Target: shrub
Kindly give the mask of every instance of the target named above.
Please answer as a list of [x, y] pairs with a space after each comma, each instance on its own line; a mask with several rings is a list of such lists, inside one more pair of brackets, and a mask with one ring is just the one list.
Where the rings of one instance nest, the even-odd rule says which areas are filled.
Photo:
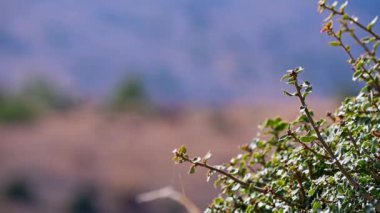
[[74, 107], [78, 104], [78, 100], [72, 96], [67, 93], [62, 89], [57, 86], [47, 78], [42, 76], [38, 76], [28, 80], [25, 84], [20, 94], [21, 98], [25, 100], [30, 105], [32, 105], [42, 110], [67, 111]]
[[38, 112], [34, 106], [32, 106], [25, 101], [19, 98], [13, 97], [6, 95], [0, 95], [0, 123], [10, 123], [29, 122], [33, 120], [38, 116]]
[[150, 106], [150, 101], [144, 83], [140, 78], [132, 76], [127, 77], [129, 78], [123, 80], [116, 89], [115, 94], [112, 98], [111, 105], [112, 109], [119, 111], [135, 111], [142, 112], [147, 111]]
[[33, 121], [41, 116], [47, 111], [67, 111], [79, 104], [78, 100], [57, 87], [44, 78], [38, 77], [40, 78], [31, 79], [24, 83], [24, 85], [20, 91], [11, 91], [0, 88], [0, 123], [5, 124], [24, 123]]
[[[377, 56], [377, 49], [380, 42], [380, 36], [373, 30], [377, 17], [367, 25], [362, 24], [357, 17], [346, 14], [347, 1], [339, 6], [337, 2], [330, 4], [325, 0], [320, 0], [318, 6], [319, 11], [329, 13], [321, 32], [326, 34], [332, 38], [330, 45], [342, 48], [349, 58], [348, 62], [354, 70], [353, 81], [363, 81], [365, 84], [357, 96], [347, 98], [334, 113], [327, 113], [328, 121], [315, 118], [312, 111], [307, 104], [307, 96], [312, 92], [312, 85], [307, 81], [301, 81], [300, 76], [304, 68], [297, 68], [287, 71], [282, 80], [293, 87], [294, 91], [284, 91], [285, 95], [298, 99], [300, 103], [300, 116], [291, 123], [280, 118], [268, 119], [262, 126], [261, 138], [256, 138], [246, 145], [241, 146], [243, 153], [231, 159], [229, 163], [214, 166], [208, 163], [212, 154], [208, 153], [203, 157], [190, 157], [185, 146], [174, 150], [174, 160], [178, 163], [191, 163], [189, 173], [194, 173], [199, 166], [207, 169], [207, 179], [214, 175], [218, 175], [214, 185], [221, 189], [221, 193], [206, 210], [206, 212], [380, 212], [380, 110], [380, 60]], [[355, 44], [364, 51], [356, 58], [350, 47]], [[358, 37], [365, 34], [364, 38]]]

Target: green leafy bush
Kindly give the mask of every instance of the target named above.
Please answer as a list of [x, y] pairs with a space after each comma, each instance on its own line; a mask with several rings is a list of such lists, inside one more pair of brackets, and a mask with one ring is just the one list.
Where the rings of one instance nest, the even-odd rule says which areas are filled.
[[[326, 34], [332, 38], [330, 45], [342, 48], [349, 58], [348, 62], [354, 70], [353, 81], [363, 81], [365, 85], [357, 96], [347, 98], [335, 112], [327, 114], [328, 120], [317, 119], [307, 104], [307, 97], [312, 91], [312, 84], [299, 78], [304, 68], [297, 68], [288, 71], [281, 79], [294, 88], [293, 91], [284, 91], [285, 95], [295, 98], [300, 102], [300, 115], [296, 120], [289, 122], [280, 118], [268, 119], [262, 126], [261, 138], [256, 138], [246, 145], [241, 146], [243, 153], [232, 159], [229, 163], [214, 166], [208, 163], [212, 154], [208, 153], [203, 157], [190, 157], [185, 145], [173, 151], [175, 162], [180, 163], [186, 162], [192, 164], [189, 173], [194, 173], [199, 166], [208, 169], [207, 180], [214, 175], [218, 176], [214, 184], [221, 189], [221, 193], [206, 210], [206, 212], [380, 212], [380, 84], [379, 80], [380, 72], [380, 60], [377, 49], [380, 42], [380, 36], [373, 30], [377, 17], [367, 25], [360, 23], [358, 18], [345, 13], [347, 2], [340, 5], [336, 2], [330, 4], [325, 0], [320, 0], [318, 6], [319, 12], [325, 12], [329, 13], [321, 32]], [[363, 50], [362, 54], [356, 57], [351, 49], [354, 44]]]

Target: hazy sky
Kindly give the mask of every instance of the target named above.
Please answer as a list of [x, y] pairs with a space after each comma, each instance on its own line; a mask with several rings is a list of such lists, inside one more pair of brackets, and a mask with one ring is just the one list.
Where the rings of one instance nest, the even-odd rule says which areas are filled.
[[[284, 70], [301, 65], [307, 68], [306, 76], [315, 84], [316, 91], [322, 94], [331, 94], [330, 89], [337, 91], [350, 85], [350, 69], [345, 63], [346, 59], [342, 51], [327, 46], [328, 38], [320, 33], [322, 17], [316, 11], [316, 1], [292, 0], [115, 0], [1, 0], [0, 5], [0, 83], [14, 85], [30, 77], [35, 73], [48, 76], [68, 88], [81, 94], [102, 97], [109, 93], [115, 85], [129, 74], [141, 75], [152, 94], [156, 99], [172, 102], [183, 101], [217, 102], [227, 100], [254, 100], [280, 95], [283, 84], [278, 81]], [[380, 0], [352, 0], [350, 10], [366, 21], [370, 21], [373, 16], [380, 14]], [[332, 74], [333, 78], [325, 76]]]

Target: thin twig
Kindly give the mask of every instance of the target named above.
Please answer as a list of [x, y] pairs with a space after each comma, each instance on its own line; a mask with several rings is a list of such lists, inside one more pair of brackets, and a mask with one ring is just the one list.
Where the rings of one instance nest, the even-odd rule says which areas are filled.
[[312, 127], [315, 131], [318, 139], [321, 143], [323, 147], [327, 152], [330, 156], [333, 161], [333, 162], [347, 179], [351, 186], [355, 189], [360, 189], [362, 192], [363, 198], [367, 199], [365, 200], [373, 201], [374, 199], [370, 194], [363, 190], [361, 186], [356, 182], [350, 174], [342, 165], [336, 157], [330, 147], [326, 142], [322, 136], [321, 133], [315, 123], [314, 119], [313, 119], [305, 101], [305, 97], [303, 96], [301, 91], [301, 87], [298, 82], [297, 73], [292, 71], [291, 76], [293, 77], [296, 90], [296, 95], [299, 99], [306, 115]]
[[325, 4], [320, 4], [321, 7], [328, 10], [334, 14], [336, 14], [342, 16], [346, 15], [346, 18], [351, 22], [357, 26], [371, 35], [377, 39], [375, 40], [380, 40], [380, 36], [378, 35], [370, 29], [369, 29], [365, 26], [353, 18], [342, 11], [339, 11], [332, 7]]
[[298, 183], [300, 188], [301, 196], [302, 203], [304, 203], [305, 199], [306, 199], [306, 195], [302, 182], [302, 176], [300, 172], [298, 171], [296, 171], [295, 176], [296, 179]]
[[[353, 67], [354, 72], [356, 68], [355, 69], [354, 64], [356, 64], [357, 61], [351, 52], [349, 48], [349, 47], [344, 44], [342, 39], [331, 29], [328, 31], [329, 35], [332, 35], [339, 43], [339, 44], [344, 50], [349, 57], [352, 65]], [[360, 67], [363, 69], [363, 70], [368, 76], [361, 75], [362, 78], [367, 82], [372, 81], [373, 86], [375, 87], [378, 92], [380, 92], [380, 86], [377, 78], [375, 79], [367, 69], [363, 66]]]
[[202, 162], [195, 162], [186, 156], [182, 155], [180, 157], [185, 161], [190, 163], [196, 166], [200, 166], [204, 168], [206, 168], [214, 172], [221, 174], [226, 177], [230, 179], [235, 181], [237, 183], [246, 188], [250, 188], [257, 192], [264, 194], [264, 195], [269, 193], [270, 194], [275, 198], [280, 200], [284, 202], [289, 206], [301, 208], [298, 204], [293, 203], [284, 197], [278, 194], [273, 190], [271, 189], [261, 188], [253, 185], [247, 182], [245, 182], [226, 172], [222, 170], [215, 167], [211, 166], [206, 163]]
[[[366, 53], [370, 58], [370, 59], [375, 65], [379, 63], [379, 60], [376, 59], [376, 54], [373, 50], [372, 52], [367, 45], [359, 39], [359, 37], [355, 34], [354, 29], [350, 29], [346, 21], [343, 20], [340, 22], [347, 32], [349, 32], [350, 36], [354, 39], [357, 44], [361, 46]], [[380, 67], [376, 67], [376, 70], [379, 71], [380, 71]]]
[[311, 152], [317, 156], [319, 156], [326, 159], [330, 159], [331, 158], [322, 154], [317, 153], [316, 151], [309, 147], [298, 138], [294, 133], [290, 131], [289, 133], [288, 131], [288, 135], [289, 135], [297, 142], [303, 146], [305, 150], [307, 150]]

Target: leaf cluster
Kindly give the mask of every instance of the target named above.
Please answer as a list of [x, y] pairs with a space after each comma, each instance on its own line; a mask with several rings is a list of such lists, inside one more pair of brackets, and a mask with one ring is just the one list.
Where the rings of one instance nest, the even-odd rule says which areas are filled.
[[[286, 121], [280, 118], [269, 119], [262, 124], [259, 138], [255, 138], [249, 143], [241, 146], [242, 153], [222, 165], [210, 165], [208, 162], [211, 156], [210, 152], [203, 158], [199, 157], [191, 158], [184, 146], [174, 151], [174, 161], [178, 163], [186, 162], [192, 164], [189, 173], [194, 173], [197, 167], [207, 168], [207, 180], [212, 176], [216, 174], [215, 186], [221, 188], [221, 193], [206, 210], [206, 212], [338, 212], [380, 212], [380, 94], [379, 78], [380, 70], [380, 60], [377, 54], [380, 38], [373, 30], [376, 22], [376, 18], [366, 25], [360, 23], [358, 18], [346, 13], [347, 2], [340, 5], [336, 2], [330, 4], [325, 0], [321, 0], [318, 4], [318, 12], [327, 12], [328, 16], [321, 31], [332, 38], [330, 45], [342, 48], [349, 58], [348, 62], [352, 65], [353, 81], [364, 81], [365, 85], [356, 97], [348, 97], [335, 112], [326, 114], [327, 120], [316, 118], [307, 103], [307, 98], [313, 90], [310, 82], [301, 80], [300, 76], [304, 69], [300, 67], [287, 71], [281, 79], [292, 87], [294, 91], [284, 91], [284, 94], [298, 100], [300, 104], [300, 114], [294, 121]], [[352, 44], [364, 50], [362, 54], [355, 56], [351, 49]], [[358, 36], [365, 34], [363, 38]]]

